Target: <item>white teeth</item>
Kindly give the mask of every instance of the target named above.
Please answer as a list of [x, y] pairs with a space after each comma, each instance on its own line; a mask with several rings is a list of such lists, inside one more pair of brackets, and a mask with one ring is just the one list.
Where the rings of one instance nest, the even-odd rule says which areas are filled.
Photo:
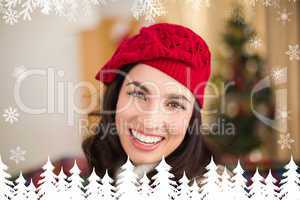
[[142, 142], [147, 143], [157, 143], [161, 141], [162, 139], [161, 137], [145, 136], [134, 130], [131, 130], [133, 136]]

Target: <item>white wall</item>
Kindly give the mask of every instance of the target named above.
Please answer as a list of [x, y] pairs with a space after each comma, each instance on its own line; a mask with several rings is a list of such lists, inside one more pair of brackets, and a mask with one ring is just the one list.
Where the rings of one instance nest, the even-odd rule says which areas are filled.
[[[2, 24], [0, 26], [0, 78], [0, 89], [1, 95], [0, 104], [1, 114], [5, 108], [10, 106], [17, 107], [13, 92], [16, 79], [12, 75], [15, 67], [23, 65], [28, 69], [43, 69], [47, 71], [48, 66], [58, 70], [63, 70], [65, 74], [63, 78], [56, 76], [55, 84], [59, 81], [69, 81], [75, 84], [78, 82], [79, 73], [79, 55], [78, 36], [79, 26], [75, 23], [71, 23], [64, 19], [52, 16], [34, 15], [32, 22], [21, 22], [13, 26]], [[3, 161], [9, 165], [11, 171], [26, 170], [40, 165], [46, 161], [48, 154], [54, 160], [69, 155], [78, 155], [81, 153], [80, 142], [80, 138], [75, 126], [68, 126], [67, 121], [66, 114], [43, 114], [35, 115], [22, 112], [19, 107], [20, 116], [19, 122], [12, 124], [4, 122], [2, 115], [0, 121], [0, 152]], [[31, 107], [39, 108], [47, 106], [47, 77], [32, 76], [24, 81], [21, 86], [21, 96], [25, 104]], [[26, 151], [25, 160], [18, 165], [9, 159], [10, 155], [10, 150], [16, 148], [14, 147], [19, 146]], [[55, 106], [57, 108], [58, 103], [56, 99]]]
[[[80, 75], [79, 32], [84, 29], [91, 27], [99, 22], [101, 16], [108, 15], [115, 15], [128, 16], [130, 13], [129, 9], [132, 1], [118, 1], [116, 2], [111, 2], [99, 9], [94, 9], [91, 17], [82, 17], [76, 22], [68, 22], [65, 18], [57, 17], [53, 15], [47, 16], [40, 14], [34, 14], [32, 22], [22, 21], [13, 26], [6, 25], [0, 19], [0, 90], [1, 94], [0, 103], [0, 110], [1, 114], [0, 123], [0, 154], [3, 160], [10, 168], [9, 172], [16, 173], [20, 170], [25, 171], [40, 166], [45, 163], [48, 155], [54, 160], [67, 156], [82, 156], [81, 145], [81, 136], [78, 128], [79, 118], [84, 116], [75, 115], [73, 126], [68, 125], [68, 115], [65, 108], [65, 113], [57, 113], [57, 109], [59, 104], [67, 107], [67, 95], [65, 95], [65, 101], [62, 103], [57, 101], [57, 94], [58, 82], [62, 82], [67, 92], [67, 82], [74, 84], [78, 84]], [[4, 109], [11, 106], [18, 108], [14, 96], [14, 88], [16, 79], [12, 75], [14, 68], [22, 65], [29, 70], [33, 69], [46, 70], [50, 67], [56, 71], [54, 84], [55, 92], [55, 113], [48, 113], [36, 115], [23, 112], [19, 109], [20, 114], [19, 121], [13, 124], [6, 123], [2, 115]], [[21, 96], [24, 103], [28, 106], [36, 108], [47, 107], [47, 103], [49, 99], [47, 96], [47, 80], [46, 76], [32, 76], [21, 83]], [[19, 146], [26, 151], [25, 157], [25, 161], [17, 164], [10, 159], [10, 150], [15, 148]], [[58, 69], [64, 71], [64, 77], [59, 77], [57, 73]], [[74, 99], [78, 98], [78, 94]]]

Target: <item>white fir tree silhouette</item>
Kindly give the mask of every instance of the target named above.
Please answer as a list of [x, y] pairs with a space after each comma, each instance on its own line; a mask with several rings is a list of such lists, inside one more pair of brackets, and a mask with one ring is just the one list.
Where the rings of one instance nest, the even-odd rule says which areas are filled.
[[15, 182], [16, 182], [16, 184], [14, 188], [15, 192], [14, 196], [13, 196], [12, 200], [22, 200], [26, 199], [27, 195], [27, 188], [25, 184], [26, 184], [26, 180], [23, 176], [21, 171], [20, 174], [18, 178], [17, 178]]
[[153, 189], [153, 197], [156, 199], [160, 199], [167, 200], [175, 198], [177, 195], [177, 191], [176, 189], [177, 185], [175, 181], [170, 179], [174, 178], [174, 175], [169, 171], [172, 169], [171, 166], [166, 163], [164, 156], [163, 156], [161, 161], [157, 167], [156, 165], [157, 174], [155, 174], [152, 178], [154, 181], [152, 185]]
[[250, 190], [250, 199], [253, 200], [260, 200], [265, 199], [266, 187], [264, 182], [264, 178], [259, 174], [258, 168], [256, 168], [256, 172], [255, 173], [251, 179], [253, 182], [249, 188]]
[[139, 180], [140, 184], [139, 190], [138, 190], [140, 194], [142, 200], [143, 199], [150, 199], [148, 198], [152, 197], [152, 189], [150, 185], [150, 181], [149, 178], [148, 178], [146, 173], [144, 173], [143, 177]]
[[111, 184], [113, 183], [113, 179], [111, 178], [110, 177], [107, 170], [106, 170], [105, 174], [102, 179], [103, 188], [102, 193], [102, 199], [105, 200], [115, 200], [115, 194], [116, 188]]
[[14, 186], [13, 182], [8, 179], [12, 177], [6, 172], [8, 169], [8, 167], [2, 162], [1, 155], [0, 158], [0, 199], [3, 200], [10, 200], [13, 195], [14, 189], [13, 191], [13, 186]]
[[86, 200], [91, 200], [100, 199], [102, 196], [103, 190], [102, 192], [101, 178], [96, 174], [95, 169], [94, 167], [93, 170], [88, 179], [89, 182], [87, 186], [86, 187]]
[[291, 156], [291, 159], [289, 163], [284, 167], [287, 171], [283, 173], [283, 178], [280, 183], [280, 190], [281, 188], [280, 194], [281, 200], [295, 200], [295, 197], [299, 198], [300, 196], [300, 191], [299, 187], [300, 183], [300, 176], [297, 171], [298, 170], [298, 166], [296, 164], [293, 159], [293, 156]]
[[68, 177], [68, 183], [69, 181], [68, 187], [69, 199], [74, 200], [83, 200], [85, 199], [85, 195], [83, 185], [84, 181], [81, 177], [80, 175], [81, 171], [78, 166], [76, 161], [75, 159], [74, 165], [71, 169], [70, 171], [71, 175], [72, 176]]
[[134, 170], [134, 165], [133, 165], [128, 157], [126, 162], [123, 166], [122, 164], [120, 171], [121, 170], [120, 174], [118, 174], [116, 183], [117, 187], [117, 196], [119, 200], [138, 199], [139, 197], [138, 189], [139, 185], [137, 178], [137, 175], [134, 173], [133, 168]]
[[271, 172], [271, 171], [270, 169], [268, 175], [265, 180], [266, 186], [265, 200], [274, 200], [279, 199], [278, 196], [278, 195], [277, 191], [281, 190], [275, 185], [277, 183], [277, 179], [274, 178]]
[[52, 200], [59, 197], [58, 196], [56, 186], [56, 180], [57, 176], [53, 173], [54, 167], [51, 162], [49, 156], [48, 159], [47, 163], [43, 166], [43, 170], [44, 170], [40, 176], [41, 178], [38, 183], [38, 195], [40, 199], [38, 200]]
[[67, 176], [64, 172], [62, 167], [59, 174], [57, 177], [57, 185], [56, 183], [57, 192], [59, 195], [61, 199], [65, 199], [68, 198], [68, 184], [69, 184], [67, 180]]
[[227, 199], [231, 199], [233, 198], [232, 193], [233, 195], [233, 183], [226, 167], [225, 166], [223, 173], [221, 177], [222, 181], [221, 182], [221, 194], [220, 194], [222, 198]]
[[191, 187], [190, 186], [191, 194], [190, 196], [191, 200], [200, 200], [201, 195], [200, 194], [200, 189], [196, 180], [195, 178], [194, 180]]
[[190, 198], [191, 196], [191, 190], [189, 184], [190, 180], [187, 177], [185, 172], [184, 170], [182, 178], [179, 180], [179, 184], [180, 184], [178, 187], [178, 197], [175, 199], [181, 200], [185, 200]]
[[244, 171], [240, 163], [240, 161], [238, 161], [236, 168], [233, 170], [234, 174], [235, 175], [231, 178], [233, 182], [233, 189], [232, 187], [233, 195], [233, 200], [244, 200], [248, 199], [247, 184], [247, 180], [244, 176]]
[[211, 161], [210, 162], [206, 167], [207, 172], [203, 175], [204, 179], [201, 184], [202, 184], [201, 191], [201, 195], [203, 199], [204, 200], [212, 200], [219, 199], [220, 192], [219, 187], [220, 189], [220, 180], [221, 178], [217, 171], [217, 167], [213, 159], [213, 157], [211, 157]]
[[32, 178], [29, 185], [27, 188], [27, 199], [32, 200], [38, 200], [38, 196], [36, 192], [36, 188], [34, 184], [33, 183]]

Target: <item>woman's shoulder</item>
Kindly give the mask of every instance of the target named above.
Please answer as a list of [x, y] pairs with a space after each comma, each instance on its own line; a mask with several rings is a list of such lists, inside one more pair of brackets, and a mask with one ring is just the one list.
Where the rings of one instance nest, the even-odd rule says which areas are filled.
[[[225, 169], [225, 166], [223, 165], [217, 165], [216, 173], [217, 172], [221, 177]], [[204, 177], [202, 176], [197, 176], [196, 178], [195, 176], [195, 181], [196, 181], [198, 185], [202, 185], [200, 184], [204, 181]], [[231, 171], [226, 168], [228, 175], [231, 177], [234, 175], [232, 171]]]

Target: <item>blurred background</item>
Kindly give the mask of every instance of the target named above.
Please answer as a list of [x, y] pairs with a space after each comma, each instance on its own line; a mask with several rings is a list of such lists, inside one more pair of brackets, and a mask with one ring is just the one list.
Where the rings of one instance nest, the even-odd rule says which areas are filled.
[[[291, 0], [264, 1], [222, 0], [203, 1], [198, 5], [190, 1], [166, 0], [162, 3], [167, 13], [155, 18], [155, 22], [166, 22], [182, 24], [192, 29], [207, 41], [212, 53], [213, 74], [208, 87], [203, 117], [203, 133], [207, 134], [206, 139], [209, 146], [224, 164], [235, 166], [237, 159], [241, 159], [245, 169], [253, 171], [257, 165], [263, 170], [272, 168], [280, 174], [280, 168], [289, 161], [291, 153], [296, 161], [300, 162], [300, 78], [299, 46], [300, 42], [300, 2]], [[57, 169], [61, 166], [71, 167], [76, 159], [83, 172], [87, 167], [81, 148], [81, 141], [90, 134], [97, 124], [105, 87], [94, 79], [96, 73], [112, 54], [121, 40], [127, 36], [137, 33], [140, 28], [152, 24], [144, 18], [136, 19], [131, 11], [134, 0], [110, 1], [105, 5], [93, 7], [89, 16], [81, 16], [75, 21], [69, 21], [62, 17], [42, 14], [38, 12], [32, 14], [32, 21], [21, 21], [13, 26], [0, 22], [0, 47], [1, 73], [0, 86], [1, 95], [0, 104], [3, 117], [0, 121], [0, 154], [2, 159], [9, 167], [9, 172], [16, 176], [21, 169], [27, 176], [35, 176], [50, 155]], [[37, 109], [46, 108], [46, 112], [38, 114], [30, 114], [19, 108], [15, 93], [18, 76], [29, 70], [43, 70], [42, 75], [24, 79], [19, 89], [19, 95], [25, 105]], [[16, 109], [18, 120], [12, 123], [6, 120], [9, 108]], [[69, 107], [70, 101], [79, 108], [86, 108], [85, 112], [77, 113]], [[81, 87], [79, 83], [84, 83], [86, 87]], [[92, 105], [93, 99], [98, 100]]]

